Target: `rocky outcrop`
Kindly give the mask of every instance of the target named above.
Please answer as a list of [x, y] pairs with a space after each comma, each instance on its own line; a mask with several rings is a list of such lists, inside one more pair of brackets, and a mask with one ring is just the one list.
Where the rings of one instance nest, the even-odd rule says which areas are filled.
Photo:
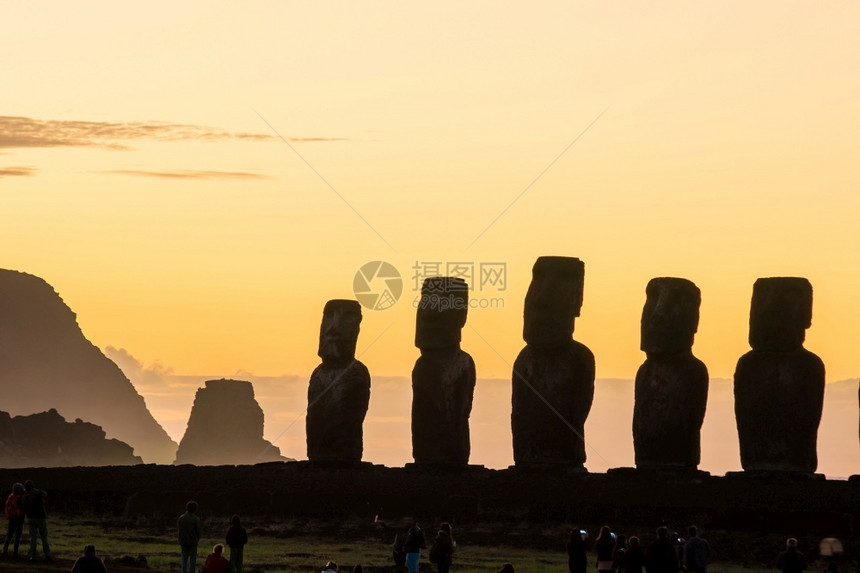
[[106, 433], [98, 426], [78, 419], [73, 423], [67, 422], [54, 408], [46, 412], [24, 416], [11, 417], [7, 412], [0, 412], [0, 466], [10, 468], [131, 465], [143, 463], [141, 458], [134, 455], [133, 450], [128, 444], [115, 439], [106, 439]]
[[206, 381], [205, 386], [197, 391], [186, 431], [177, 451], [175, 464], [214, 465], [237, 465], [288, 460], [280, 455], [279, 449], [263, 438], [264, 418], [263, 411], [255, 399], [252, 383], [244, 381], [221, 379]]
[[36, 276], [0, 268], [0, 393], [3, 397], [3, 409], [14, 415], [26, 415], [54, 408], [67, 419], [79, 418], [101, 426], [108, 436], [127, 442], [147, 463], [171, 463], [175, 457], [176, 445], [147, 409], [145, 402], [122, 371], [85, 337], [76, 321], [76, 316], [49, 284]]

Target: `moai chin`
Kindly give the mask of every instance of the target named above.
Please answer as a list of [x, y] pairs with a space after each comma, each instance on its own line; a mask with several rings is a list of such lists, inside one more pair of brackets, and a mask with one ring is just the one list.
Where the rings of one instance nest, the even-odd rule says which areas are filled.
[[308, 405], [306, 422], [307, 448], [308, 460], [315, 461], [360, 462], [363, 451], [363, 424], [369, 404], [371, 379], [368, 371], [364, 364], [355, 359], [355, 351], [362, 317], [360, 304], [352, 300], [330, 300], [325, 305], [321, 324], [318, 354], [323, 361], [311, 375], [308, 392]]
[[806, 329], [811, 325], [812, 309], [812, 287], [807, 279], [792, 277], [759, 278], [754, 284], [750, 315], [749, 340], [752, 350], [739, 359], [734, 377], [735, 412], [738, 431], [742, 467], [746, 471], [813, 473], [817, 467], [817, 434], [823, 407], [825, 368], [819, 357], [803, 348]]
[[646, 301], [642, 312], [640, 348], [646, 353], [646, 360], [638, 370], [635, 385], [635, 402], [633, 420], [633, 432], [636, 467], [650, 469], [696, 469], [700, 461], [700, 432], [706, 409], [709, 380], [706, 366], [692, 354], [692, 345], [699, 321], [700, 291], [692, 281], [680, 278], [653, 278], [646, 287]]
[[531, 282], [525, 298], [523, 335], [526, 345], [515, 361], [513, 371], [512, 414], [511, 418], [515, 464], [519, 467], [559, 466], [579, 470], [585, 461], [584, 425], [593, 401], [595, 366], [593, 354], [587, 347], [572, 339], [575, 318], [579, 316], [583, 298], [584, 276], [584, 263], [576, 257], [538, 257], [533, 267]]
[[413, 401], [412, 406], [412, 433], [413, 455], [416, 464], [467, 465], [470, 454], [469, 422], [476, 379], [475, 365], [470, 355], [460, 349], [461, 331], [466, 322], [468, 305], [468, 284], [460, 278], [446, 277], [432, 277], [424, 280], [417, 312], [415, 343], [421, 353], [412, 372]]

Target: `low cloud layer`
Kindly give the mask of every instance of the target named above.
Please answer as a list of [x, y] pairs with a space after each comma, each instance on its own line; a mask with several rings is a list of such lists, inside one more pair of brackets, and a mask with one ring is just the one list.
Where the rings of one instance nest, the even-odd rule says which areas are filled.
[[127, 141], [137, 140], [178, 141], [192, 140], [213, 141], [237, 139], [244, 140], [269, 140], [272, 136], [265, 134], [231, 132], [212, 127], [153, 121], [141, 122], [104, 122], [61, 120], [45, 120], [16, 116], [0, 116], [0, 148], [96, 147], [110, 149], [129, 149]]
[[0, 177], [19, 176], [32, 176], [36, 174], [37, 169], [32, 167], [20, 166], [16, 166], [14, 167], [6, 167], [4, 168], [0, 167]]
[[101, 172], [103, 173], [125, 175], [141, 177], [176, 179], [271, 179], [270, 176], [258, 173], [250, 172], [222, 171], [198, 170], [151, 171], [147, 170], [113, 170]]
[[[46, 120], [17, 116], [0, 116], [0, 149], [75, 147], [96, 147], [106, 149], [123, 150], [130, 149], [128, 142], [136, 140], [177, 141], [195, 140], [202, 141], [246, 140], [253, 141], [271, 140], [273, 136], [269, 134], [240, 132], [232, 132], [214, 127], [155, 121], [131, 122], [107, 122], [64, 120]], [[346, 138], [306, 137], [286, 138], [292, 142], [321, 142], [344, 141]]]

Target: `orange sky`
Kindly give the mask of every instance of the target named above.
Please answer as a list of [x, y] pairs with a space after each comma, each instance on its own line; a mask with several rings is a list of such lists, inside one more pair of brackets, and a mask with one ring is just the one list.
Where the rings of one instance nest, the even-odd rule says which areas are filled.
[[76, 313], [86, 335], [98, 346], [124, 348], [148, 365], [159, 363], [177, 374], [307, 375], [315, 365], [319, 322], [326, 299], [351, 297], [353, 275], [365, 261], [390, 260], [405, 278], [405, 294], [392, 310], [366, 311], [358, 350], [374, 375], [407, 376], [415, 360], [412, 266], [418, 262], [506, 263], [507, 289], [473, 294], [502, 299], [503, 308], [472, 310], [462, 346], [474, 356], [480, 378], [507, 378], [521, 342], [522, 303], [534, 259], [542, 254], [577, 256], [586, 262], [585, 301], [575, 336], [595, 351], [598, 376], [631, 379], [642, 361], [637, 330], [647, 281], [656, 275], [689, 277], [702, 289], [701, 325], [694, 350], [716, 377], [729, 378], [746, 344], [751, 283], [761, 276], [807, 276], [816, 291], [807, 347], [824, 358], [829, 382], [856, 376], [860, 320], [860, 263], [855, 228], [860, 205], [857, 135], [860, 131], [860, 43], [856, 38], [860, 9], [857, 3], [729, 2], [710, 5], [655, 1], [646, 5], [556, 2], [542, 4], [353, 2], [285, 3], [150, 3], [140, 9], [108, 2], [7, 4], [0, 8], [0, 49], [4, 79], [0, 102], [0, 266], [39, 275], [54, 286]]

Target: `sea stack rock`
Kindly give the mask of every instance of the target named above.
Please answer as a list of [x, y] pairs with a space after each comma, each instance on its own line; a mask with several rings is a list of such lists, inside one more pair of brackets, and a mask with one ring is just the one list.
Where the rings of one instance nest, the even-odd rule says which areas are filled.
[[421, 352], [412, 372], [413, 401], [412, 406], [412, 431], [413, 457], [416, 464], [463, 466], [468, 464], [470, 453], [470, 437], [469, 422], [476, 379], [475, 365], [472, 357], [460, 348], [461, 331], [466, 322], [468, 303], [468, 285], [463, 279], [450, 277], [432, 277], [424, 280], [417, 312], [415, 344]]
[[806, 329], [810, 327], [812, 315], [812, 287], [807, 279], [793, 277], [759, 278], [754, 285], [751, 305], [749, 343], [753, 349], [739, 359], [734, 377], [735, 412], [738, 431], [742, 467], [745, 471], [814, 473], [817, 467], [817, 434], [823, 408], [825, 369], [819, 357], [803, 348]]
[[700, 461], [700, 432], [706, 409], [709, 380], [707, 367], [692, 354], [693, 339], [698, 327], [701, 292], [692, 281], [680, 278], [653, 278], [646, 287], [646, 299], [641, 320], [641, 349], [648, 356], [637, 372], [635, 384], [635, 402], [633, 420], [633, 432], [636, 467], [650, 469], [696, 469]]
[[369, 404], [371, 381], [370, 375], [365, 365], [355, 359], [355, 351], [362, 317], [360, 303], [352, 300], [330, 300], [325, 304], [321, 326], [318, 354], [323, 361], [311, 375], [308, 392], [308, 405], [306, 423], [307, 454], [310, 461], [361, 462], [363, 450], [363, 424]]
[[594, 356], [588, 348], [572, 338], [575, 318], [579, 316], [583, 298], [584, 278], [584, 263], [577, 258], [552, 256], [538, 258], [533, 268], [533, 276], [525, 300], [523, 337], [527, 344], [517, 357], [513, 367], [512, 424], [514, 461], [517, 467], [564, 468], [575, 471], [581, 470], [586, 459], [584, 425], [593, 401], [595, 370]]
[[13, 468], [132, 465], [143, 463], [141, 457], [135, 456], [130, 446], [116, 439], [106, 439], [106, 433], [98, 426], [78, 419], [73, 423], [68, 422], [54, 409], [45, 412], [24, 416], [11, 417], [7, 412], [0, 412], [0, 467]]
[[176, 445], [149, 412], [143, 399], [117, 365], [86, 339], [76, 321], [76, 316], [49, 284], [40, 278], [23, 273], [0, 269], [0, 392], [3, 409], [13, 415], [25, 415], [55, 409], [66, 419], [81, 419], [100, 426], [108, 436], [126, 442], [147, 463], [171, 463], [175, 457]]
[[205, 386], [197, 391], [185, 434], [180, 443], [174, 464], [215, 465], [237, 465], [286, 460], [275, 446], [263, 439], [264, 415], [254, 396], [253, 386], [250, 382], [224, 379], [205, 381]]

